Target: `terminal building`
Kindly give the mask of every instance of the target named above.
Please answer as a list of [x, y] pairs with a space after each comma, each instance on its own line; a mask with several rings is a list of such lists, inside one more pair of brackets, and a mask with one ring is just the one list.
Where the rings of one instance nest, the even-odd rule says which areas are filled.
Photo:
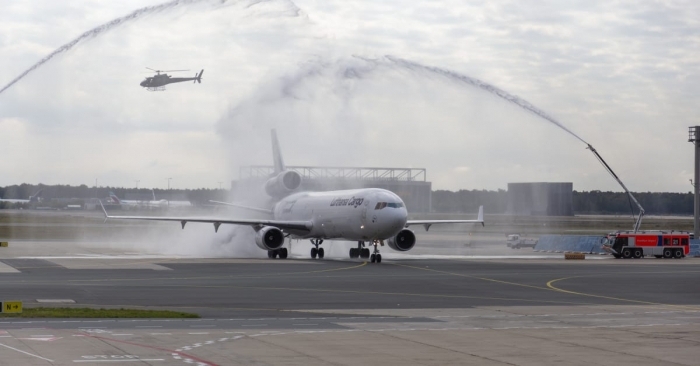
[[[383, 168], [361, 167], [322, 167], [300, 166], [287, 166], [286, 170], [293, 170], [302, 176], [301, 190], [314, 191], [323, 191], [368, 188], [382, 188], [395, 193], [403, 200], [410, 212], [426, 213], [431, 211], [431, 192], [432, 184], [426, 180], [426, 168]], [[248, 166], [240, 168], [239, 175], [241, 180], [232, 182], [232, 190], [239, 185], [245, 187], [262, 187], [264, 182], [272, 176], [274, 172], [273, 166]]]
[[514, 215], [555, 216], [573, 216], [573, 183], [569, 182], [537, 182], [535, 183], [508, 183], [507, 202], [507, 214]]

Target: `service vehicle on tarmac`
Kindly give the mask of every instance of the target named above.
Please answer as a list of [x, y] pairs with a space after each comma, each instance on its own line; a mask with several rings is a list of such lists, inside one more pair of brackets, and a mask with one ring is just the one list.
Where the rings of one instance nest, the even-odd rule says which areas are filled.
[[616, 231], [607, 235], [603, 244], [603, 249], [609, 252], [616, 258], [642, 258], [645, 256], [653, 256], [657, 258], [684, 258], [690, 251], [689, 245], [691, 234], [686, 231]]
[[520, 234], [509, 234], [506, 241], [507, 247], [514, 249], [526, 248], [527, 247], [534, 248], [537, 243], [538, 243], [538, 239], [530, 238], [522, 238]]

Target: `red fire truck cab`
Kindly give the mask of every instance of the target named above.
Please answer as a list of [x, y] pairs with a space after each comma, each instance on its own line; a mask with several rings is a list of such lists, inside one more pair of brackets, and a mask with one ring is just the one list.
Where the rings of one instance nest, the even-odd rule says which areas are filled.
[[609, 252], [616, 258], [639, 258], [652, 255], [657, 258], [684, 258], [689, 252], [689, 242], [692, 234], [685, 231], [616, 231], [607, 235], [603, 244], [603, 249]]

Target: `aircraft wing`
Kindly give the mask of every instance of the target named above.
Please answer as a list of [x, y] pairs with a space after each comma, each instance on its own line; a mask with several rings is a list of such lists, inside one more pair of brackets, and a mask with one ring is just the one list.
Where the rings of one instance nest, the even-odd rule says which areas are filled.
[[268, 209], [261, 208], [248, 206], [236, 203], [219, 201], [211, 200], [209, 200], [209, 202], [239, 208], [268, 214], [272, 214], [273, 212], [272, 210]]
[[481, 223], [484, 227], [483, 209], [483, 205], [479, 207], [478, 218], [475, 220], [408, 220], [406, 223], [406, 227], [413, 225], [423, 225], [427, 232], [431, 225], [438, 224], [444, 224], [467, 223]]
[[124, 220], [139, 220], [162, 221], [169, 221], [180, 222], [183, 229], [187, 222], [210, 223], [214, 225], [215, 231], [218, 231], [219, 225], [224, 224], [243, 225], [255, 227], [272, 226], [276, 227], [282, 230], [310, 231], [314, 224], [310, 221], [291, 221], [275, 220], [243, 219], [237, 219], [210, 217], [176, 217], [154, 216], [109, 216], [102, 205], [105, 216], [105, 220], [109, 219]]

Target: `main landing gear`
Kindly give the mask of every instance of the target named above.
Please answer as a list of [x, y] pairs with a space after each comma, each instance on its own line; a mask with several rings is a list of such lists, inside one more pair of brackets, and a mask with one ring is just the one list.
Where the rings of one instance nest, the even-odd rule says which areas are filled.
[[372, 244], [374, 247], [373, 253], [370, 254], [370, 248], [364, 248], [365, 244], [364, 241], [358, 241], [357, 248], [350, 248], [349, 253], [350, 258], [360, 258], [365, 259], [369, 258], [371, 263], [381, 263], [381, 255], [379, 252], [378, 245], [381, 243], [377, 240], [374, 240]]
[[288, 256], [288, 252], [287, 248], [279, 248], [281, 249], [272, 250], [268, 250], [268, 258], [274, 259], [278, 257], [281, 259], [286, 259]]
[[311, 250], [311, 258], [315, 260], [318, 255], [319, 260], [324, 258], [324, 249], [318, 247], [323, 243], [323, 239], [311, 239], [310, 241], [314, 246]]

